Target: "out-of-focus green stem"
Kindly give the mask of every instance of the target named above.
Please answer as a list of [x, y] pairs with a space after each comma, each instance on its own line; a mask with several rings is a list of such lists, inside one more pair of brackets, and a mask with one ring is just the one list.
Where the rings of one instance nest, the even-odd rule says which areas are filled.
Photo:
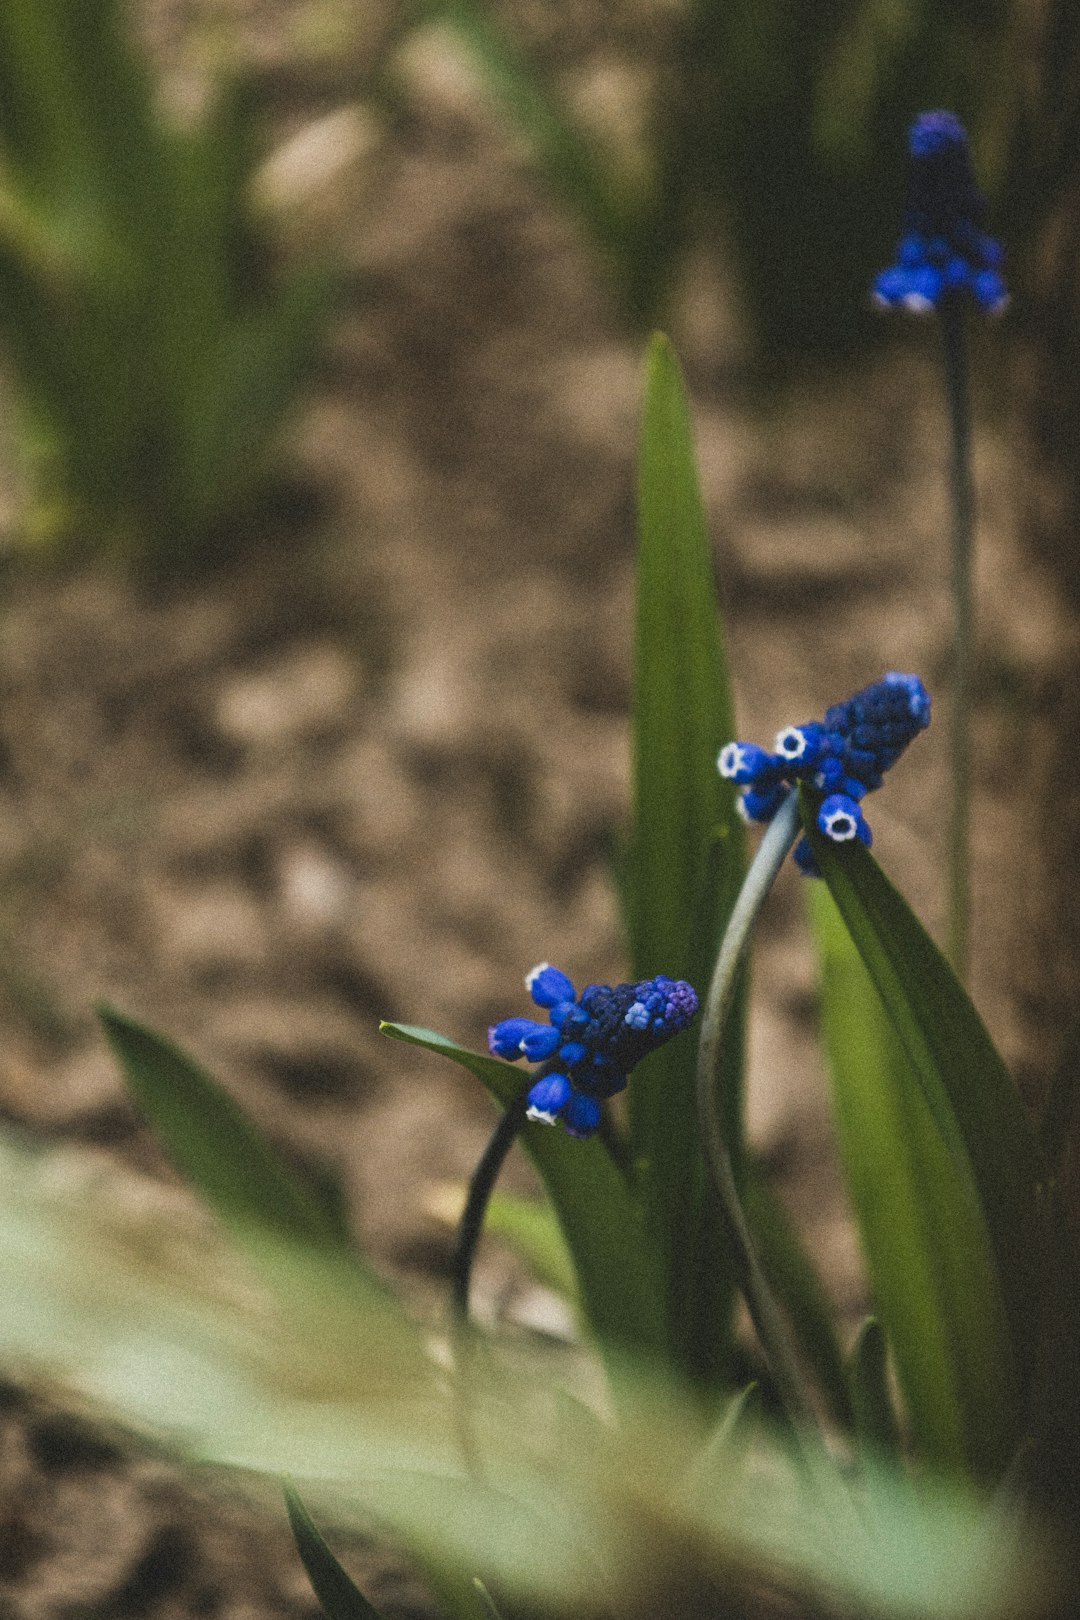
[[945, 296], [939, 305], [946, 393], [950, 424], [950, 472], [953, 612], [954, 616], [953, 683], [950, 748], [952, 783], [952, 798], [948, 854], [948, 949], [953, 968], [962, 982], [967, 976], [970, 922], [970, 743], [973, 633], [972, 561], [973, 557], [974, 499], [971, 460], [971, 429], [966, 338], [963, 304], [958, 296]]
[[697, 1070], [697, 1096], [699, 1120], [707, 1160], [717, 1190], [722, 1218], [731, 1246], [737, 1278], [786, 1414], [798, 1435], [814, 1422], [812, 1405], [786, 1323], [765, 1276], [743, 1210], [718, 1095], [723, 1047], [723, 1036], [750, 930], [799, 831], [798, 791], [793, 788], [769, 824], [731, 914], [721, 946], [703, 1011]]
[[531, 1078], [505, 1109], [470, 1180], [466, 1203], [459, 1222], [453, 1263], [451, 1303], [455, 1320], [463, 1324], [467, 1321], [469, 1292], [473, 1261], [490, 1197], [500, 1170], [526, 1118], [528, 1092], [532, 1083]]

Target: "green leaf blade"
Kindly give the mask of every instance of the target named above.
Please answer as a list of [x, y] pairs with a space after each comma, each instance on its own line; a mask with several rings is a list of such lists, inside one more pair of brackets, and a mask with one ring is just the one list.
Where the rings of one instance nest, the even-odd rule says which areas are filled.
[[424, 8], [451, 28], [480, 71], [484, 85], [523, 136], [549, 185], [575, 210], [619, 280], [624, 283], [632, 273], [627, 258], [641, 200], [602, 157], [595, 140], [575, 116], [549, 75], [540, 70], [504, 29], [491, 9], [475, 0], [424, 0]]
[[[943, 1340], [939, 1361], [953, 1367], [955, 1398], [966, 1407], [967, 1448], [1000, 1464], [1014, 1438], [1018, 1394], [1029, 1386], [1033, 1370], [1035, 1336], [1046, 1264], [1041, 1214], [1044, 1180], [1035, 1133], [1014, 1084], [974, 1007], [946, 960], [863, 846], [839, 847], [817, 833], [808, 803], [803, 803], [804, 824], [827, 886], [879, 998], [895, 1038], [879, 1033], [876, 1058], [855, 1062], [859, 1027], [834, 1037], [833, 1052], [846, 1066], [846, 1100], [865, 1127], [879, 1108], [876, 1157], [883, 1167], [892, 1159], [899, 1187], [906, 1180], [907, 1192], [895, 1212], [907, 1225], [907, 1259], [899, 1260], [902, 1244], [889, 1240], [888, 1222], [880, 1218], [879, 1260], [892, 1253], [896, 1285], [905, 1292], [920, 1269], [920, 1291], [938, 1296], [924, 1320]], [[862, 1040], [873, 1026], [856, 978], [845, 968], [847, 989], [826, 999], [836, 1021], [843, 1017], [844, 999], [859, 994]], [[864, 1173], [863, 1220], [880, 1184], [867, 1170], [872, 1155], [864, 1142], [854, 1144], [847, 1160]], [[872, 1071], [886, 1078], [876, 1098], [858, 1097], [857, 1088]], [[901, 1363], [896, 1314], [885, 1323]], [[1012, 1393], [994, 1418], [995, 1388]], [[923, 1231], [917, 1231], [908, 1199], [914, 1198]], [[968, 1299], [966, 1313], [953, 1296], [957, 1290]], [[833, 934], [833, 967], [842, 959]], [[976, 1434], [985, 1419], [990, 1432]]]
[[[697, 475], [688, 400], [675, 353], [665, 337], [654, 336], [646, 360], [638, 497], [638, 537], [633, 707], [633, 818], [625, 896], [633, 975], [642, 979], [660, 972], [687, 979], [704, 997], [722, 929], [738, 890], [744, 866], [743, 838], [731, 787], [720, 779], [714, 765], [719, 748], [735, 734], [708, 535]], [[635, 1155], [643, 1165], [650, 1226], [658, 1236], [667, 1277], [673, 1353], [697, 1375], [713, 1373], [723, 1353], [729, 1268], [709, 1195], [698, 1137], [693, 1044], [682, 1041], [662, 1050], [639, 1069], [630, 1088], [629, 1109]], [[725, 1130], [738, 1166], [742, 1131], [742, 1018], [732, 1017], [726, 1052]]]
[[984, 1473], [1003, 1464], [1016, 1437], [1008, 1418], [1015, 1399], [1015, 1369], [993, 1253], [966, 1155], [948, 1148], [858, 953], [826, 891], [815, 885], [809, 896], [822, 973], [822, 1014], [839, 1148], [879, 1313], [892, 1343], [919, 1451], [938, 1466]]
[[902, 1456], [901, 1439], [888, 1385], [887, 1345], [880, 1321], [869, 1316], [861, 1325], [850, 1355], [847, 1369], [856, 1436], [863, 1454], [879, 1466], [885, 1458], [897, 1463]]
[[496, 1189], [489, 1200], [486, 1228], [510, 1245], [525, 1262], [539, 1282], [559, 1295], [576, 1309], [579, 1305], [576, 1271], [563, 1232], [551, 1203]]
[[109, 1006], [98, 1006], [99, 1017], [132, 1096], [176, 1168], [208, 1206], [278, 1303], [303, 1320], [320, 1354], [306, 1358], [311, 1378], [320, 1380], [340, 1358], [347, 1367], [363, 1341], [368, 1372], [383, 1346], [394, 1357], [395, 1374], [423, 1385], [429, 1376], [422, 1337], [393, 1293], [357, 1251], [347, 1228], [337, 1188], [310, 1186], [297, 1175], [224, 1089], [175, 1045]]
[[283, 1488], [290, 1525], [300, 1557], [326, 1620], [382, 1620], [380, 1613], [361, 1593], [325, 1542], [295, 1488], [286, 1480]]
[[229, 1228], [242, 1234], [258, 1231], [316, 1251], [341, 1253], [347, 1246], [340, 1228], [322, 1204], [291, 1171], [231, 1097], [213, 1079], [178, 1048], [142, 1024], [107, 1006], [100, 1006], [99, 1017], [133, 1099], [149, 1121], [177, 1168]]

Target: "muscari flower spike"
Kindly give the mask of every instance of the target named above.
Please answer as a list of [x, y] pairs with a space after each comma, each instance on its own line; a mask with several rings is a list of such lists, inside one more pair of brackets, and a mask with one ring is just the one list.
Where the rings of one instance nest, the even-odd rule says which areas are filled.
[[[736, 804], [745, 821], [769, 822], [792, 787], [801, 781], [824, 796], [818, 808], [817, 825], [823, 835], [841, 844], [856, 838], [869, 847], [873, 836], [860, 806], [865, 795], [881, 786], [885, 772], [930, 720], [930, 697], [918, 676], [892, 671], [846, 700], [829, 708], [822, 720], [781, 728], [772, 753], [740, 740], [726, 744], [716, 760], [721, 775], [744, 788]], [[801, 838], [793, 850], [793, 859], [805, 875], [820, 876], [808, 840]]]
[[920, 114], [909, 131], [909, 185], [903, 235], [897, 249], [896, 262], [877, 276], [873, 289], [874, 301], [886, 309], [899, 306], [916, 313], [931, 313], [945, 297], [968, 296], [985, 313], [999, 314], [1010, 301], [1000, 271], [1002, 252], [1000, 244], [982, 231], [986, 205], [974, 177], [965, 129], [950, 111], [933, 111]]
[[527, 1117], [552, 1125], [561, 1121], [570, 1135], [590, 1137], [600, 1124], [602, 1101], [625, 1088], [630, 1070], [647, 1055], [690, 1024], [698, 1008], [697, 995], [688, 983], [661, 976], [634, 984], [589, 985], [578, 996], [571, 980], [557, 968], [544, 962], [533, 969], [524, 981], [535, 1004], [548, 1012], [548, 1024], [526, 1018], [506, 1018], [489, 1029], [488, 1046], [493, 1055], [513, 1060], [523, 1057], [544, 1065], [527, 1095]]

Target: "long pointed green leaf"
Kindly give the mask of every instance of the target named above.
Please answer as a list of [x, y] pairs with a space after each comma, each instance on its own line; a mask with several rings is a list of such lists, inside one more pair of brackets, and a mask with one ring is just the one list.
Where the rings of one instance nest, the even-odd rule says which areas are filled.
[[[633, 820], [625, 889], [633, 972], [641, 978], [660, 972], [687, 978], [703, 996], [710, 979], [715, 951], [743, 872], [743, 842], [732, 791], [716, 772], [717, 751], [734, 733], [709, 541], [697, 477], [688, 402], [677, 359], [666, 337], [653, 338], [646, 362], [639, 484], [636, 633], [633, 704]], [[723, 1301], [727, 1278], [724, 1249], [706, 1192], [706, 1177], [698, 1139], [692, 1046], [684, 1042], [662, 1050], [641, 1067], [630, 1093], [630, 1115], [636, 1156], [644, 1163], [650, 1226], [658, 1236], [668, 1280], [673, 1352], [697, 1373], [713, 1370], [728, 1316]], [[737, 1165], [741, 1138], [742, 1018], [733, 1017], [726, 1056], [725, 1126]]]
[[[184, 1053], [150, 1029], [104, 1005], [98, 1012], [131, 1094], [175, 1166], [215, 1214], [261, 1278], [289, 1311], [302, 1314], [328, 1360], [356, 1355], [360, 1325], [367, 1339], [367, 1356], [378, 1343], [393, 1344], [400, 1374], [407, 1370], [422, 1381], [426, 1375], [423, 1342], [397, 1299], [357, 1252], [333, 1199], [319, 1195], [299, 1179], [226, 1091]], [[323, 1376], [311, 1359], [310, 1376]]]
[[901, 1439], [889, 1389], [887, 1365], [887, 1345], [880, 1321], [869, 1316], [861, 1325], [850, 1355], [848, 1369], [856, 1436], [864, 1453], [878, 1465], [885, 1459], [898, 1460], [901, 1455]]
[[229, 1227], [275, 1234], [295, 1244], [321, 1251], [340, 1252], [347, 1247], [342, 1231], [323, 1204], [303, 1185], [230, 1096], [206, 1072], [169, 1041], [110, 1006], [100, 1006], [98, 1014], [134, 1100], [155, 1131], [176, 1167]]
[[503, 1620], [500, 1612], [483, 1582], [474, 1577], [474, 1585], [487, 1613], [491, 1620]]
[[475, 0], [424, 0], [424, 9], [451, 28], [480, 69], [484, 83], [525, 138], [547, 182], [576, 210], [601, 252], [607, 255], [620, 279], [625, 279], [630, 271], [625, 261], [630, 245], [629, 233], [637, 201], [611, 167], [603, 162], [596, 142], [590, 138], [554, 85], [504, 31], [490, 7]]
[[[600, 1341], [649, 1354], [658, 1353], [662, 1346], [662, 1315], [654, 1253], [643, 1226], [640, 1207], [600, 1139], [576, 1140], [558, 1128], [529, 1124], [521, 1139], [543, 1180], [556, 1211], [576, 1268], [583, 1307]], [[525, 1076], [503, 1060], [468, 1051], [430, 1030], [383, 1022], [383, 1033], [451, 1059], [477, 1077], [504, 1108], [521, 1089]]]
[[325, 1542], [295, 1488], [286, 1480], [283, 1487], [290, 1525], [300, 1557], [326, 1620], [382, 1620], [380, 1613], [361, 1593]]
[[1034, 1130], [1012, 1080], [975, 1009], [940, 951], [866, 849], [854, 842], [842, 848], [819, 835], [807, 800], [802, 811], [814, 854], [845, 925], [862, 958], [917, 1081], [953, 1167], [952, 1184], [959, 1190], [967, 1166], [986, 1228], [1020, 1387], [1026, 1389], [1032, 1372], [1041, 1291], [1047, 1267], [1040, 1206], [1043, 1171]]
[[826, 889], [815, 883], [808, 894], [822, 974], [822, 1016], [839, 1146], [879, 1314], [891, 1340], [919, 1451], [936, 1465], [984, 1471], [1002, 1467], [1016, 1438], [1015, 1366], [994, 1255], [966, 1152], [951, 1151], [943, 1139], [912, 1066], [882, 1006], [881, 1000]]
[[751, 1381], [733, 1394], [725, 1403], [722, 1414], [687, 1473], [684, 1488], [687, 1494], [716, 1495], [727, 1487], [735, 1470], [741, 1467], [755, 1430], [760, 1422], [760, 1389], [757, 1381]]

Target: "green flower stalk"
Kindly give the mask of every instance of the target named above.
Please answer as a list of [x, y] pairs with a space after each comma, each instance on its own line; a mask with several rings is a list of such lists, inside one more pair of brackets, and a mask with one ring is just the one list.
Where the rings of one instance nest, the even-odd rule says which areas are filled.
[[937, 111], [920, 114], [909, 132], [909, 197], [896, 262], [876, 277], [874, 300], [884, 308], [900, 307], [917, 314], [936, 313], [941, 323], [944, 376], [950, 426], [950, 463], [952, 582], [954, 613], [953, 702], [950, 752], [953, 795], [948, 852], [949, 954], [959, 978], [966, 978], [970, 935], [970, 718], [972, 697], [974, 504], [965, 315], [969, 303], [987, 314], [999, 314], [1009, 303], [1000, 271], [1001, 246], [981, 230], [986, 207], [973, 174], [965, 130], [953, 113]]

